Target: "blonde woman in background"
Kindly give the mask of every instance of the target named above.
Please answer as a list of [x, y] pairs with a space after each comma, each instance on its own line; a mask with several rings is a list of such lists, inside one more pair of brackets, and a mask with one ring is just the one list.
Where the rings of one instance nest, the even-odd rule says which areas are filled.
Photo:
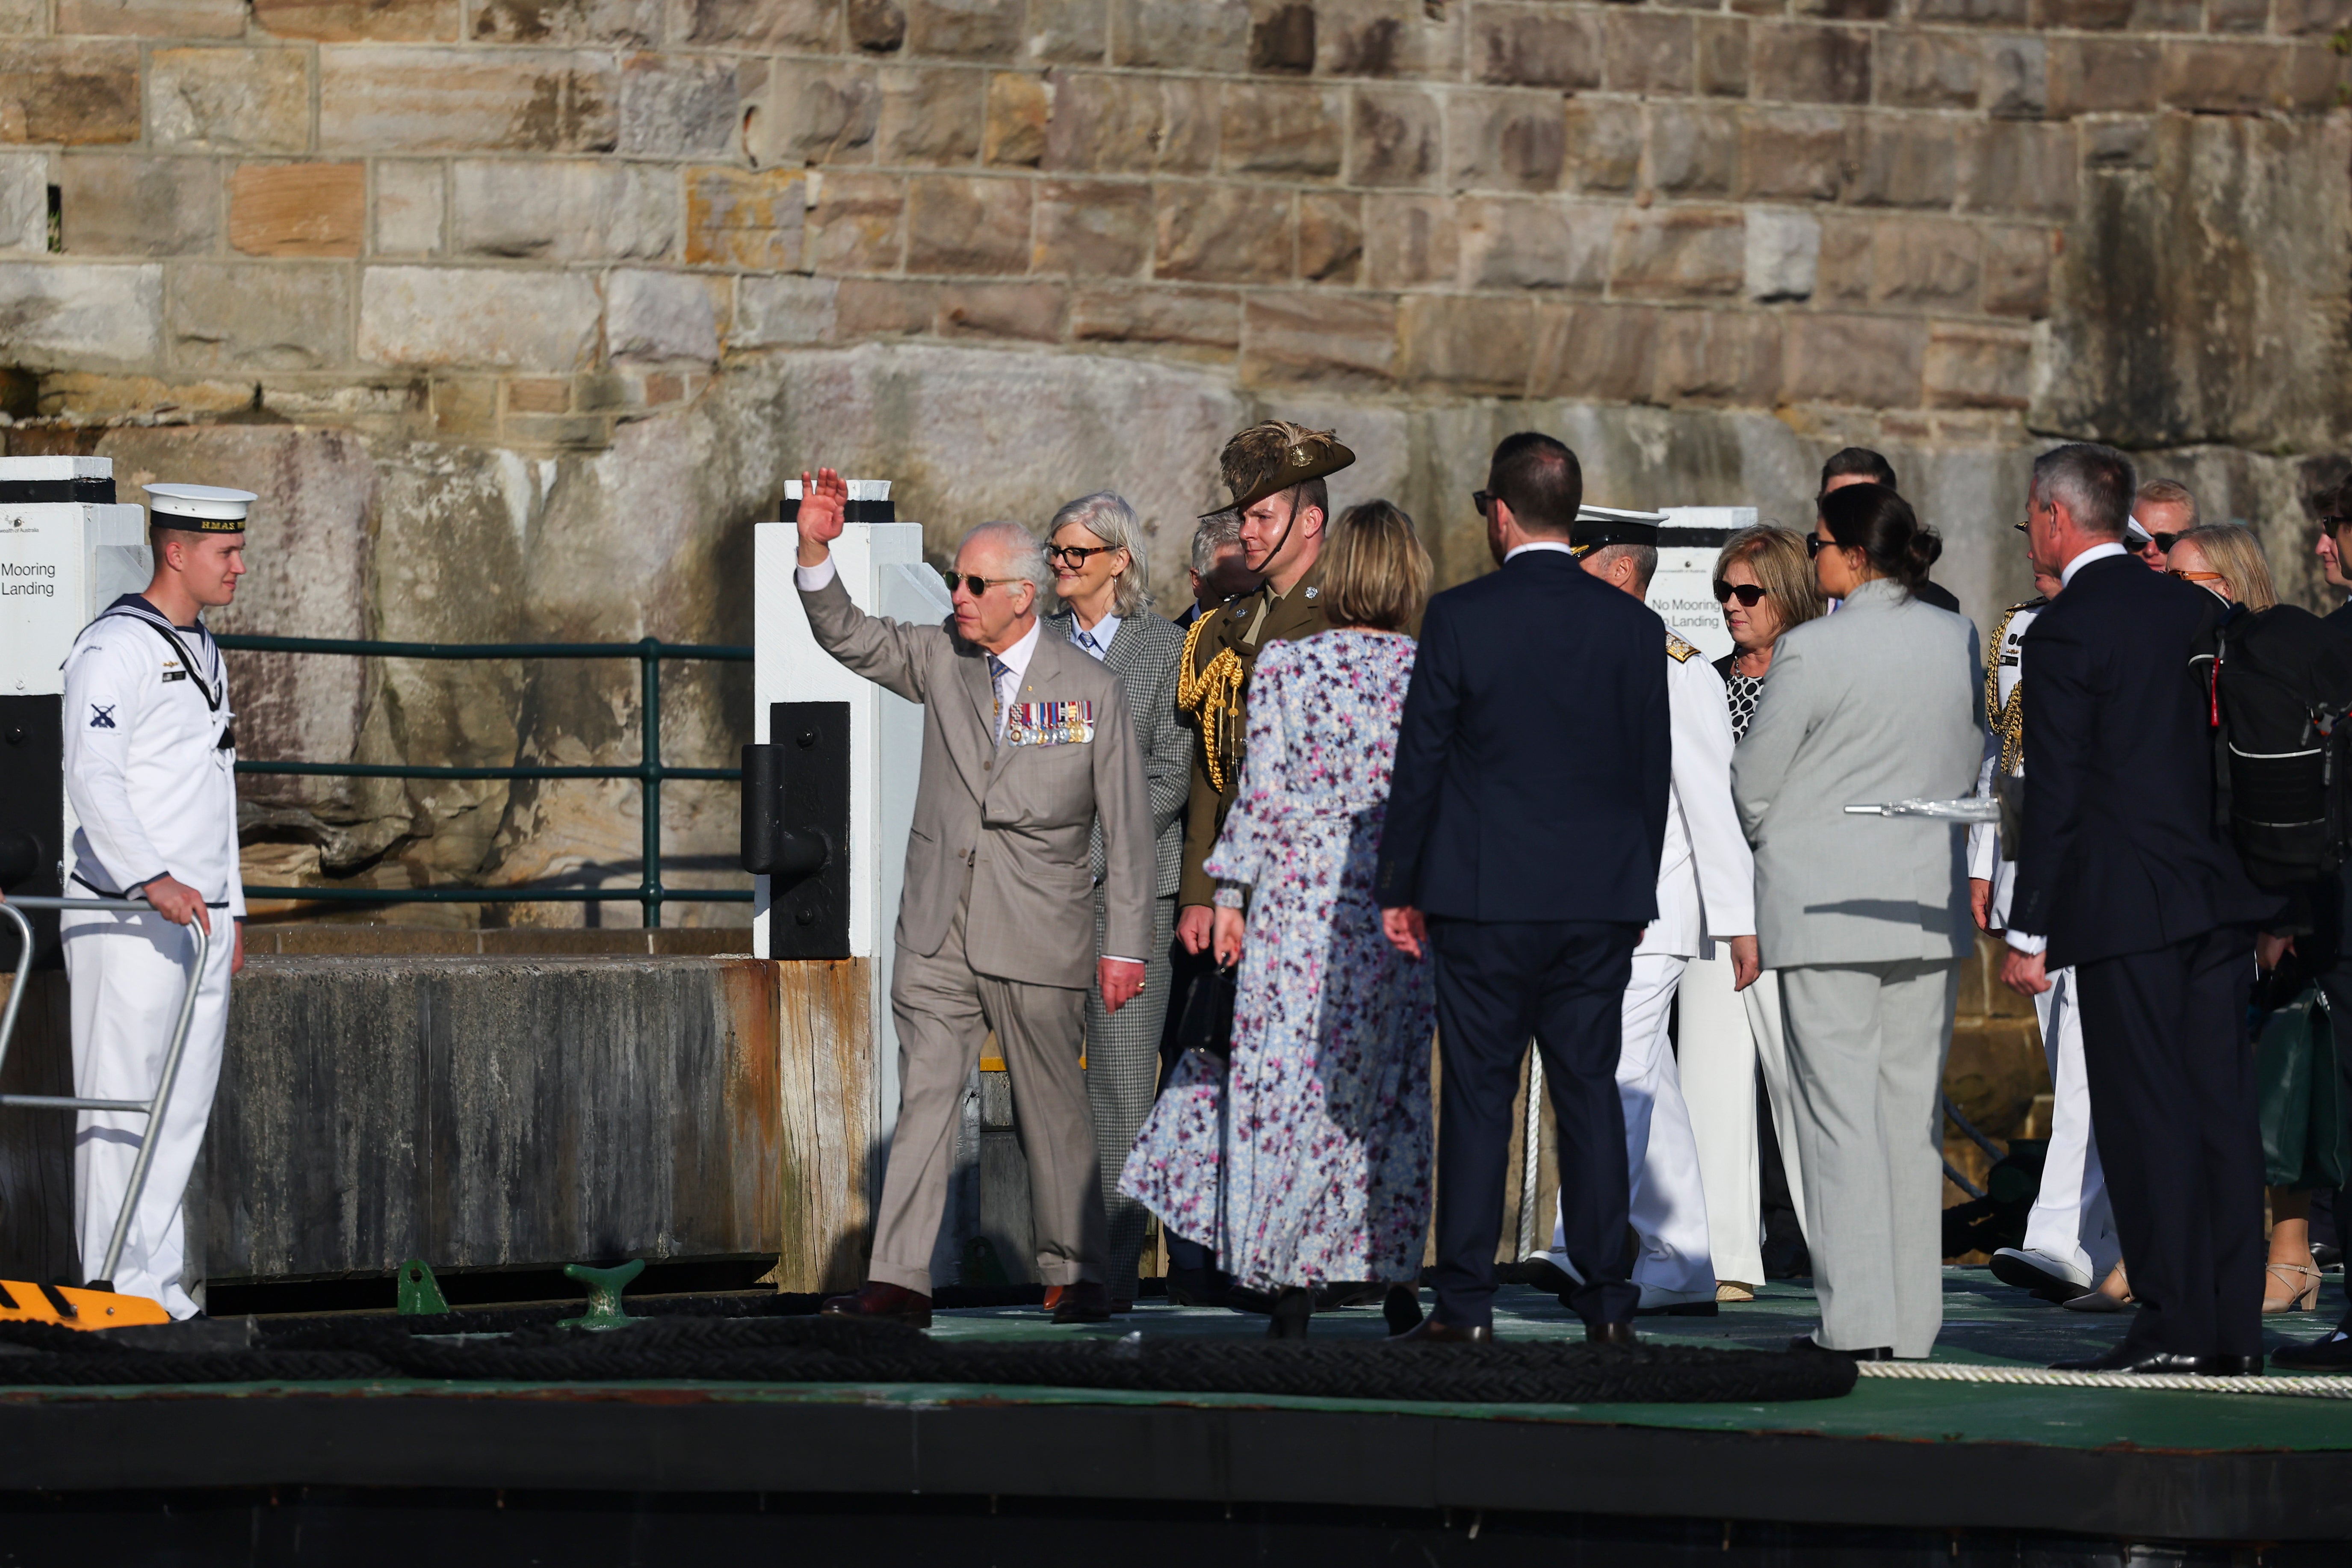
[[[2168, 556], [2168, 571], [2255, 614], [2271, 609], [2279, 603], [2270, 569], [2257, 536], [2242, 523], [2201, 524], [2179, 536]], [[2308, 1244], [2310, 1192], [2296, 1187], [2269, 1187], [2271, 1220], [2263, 1310], [2266, 1315], [2310, 1310], [2315, 1303], [2322, 1278]], [[2286, 944], [2283, 939], [2265, 939], [2260, 949], [2263, 968], [2274, 965]]]
[[[1677, 1047], [1680, 1077], [1696, 1139], [1719, 1301], [1748, 1301], [1766, 1277], [1761, 1252], [1760, 1142], [1756, 1089], [1759, 1065], [1762, 1069], [1788, 1188], [1801, 1232], [1804, 1215], [1777, 976], [1768, 969], [1743, 993], [1736, 993], [1728, 949], [1712, 948], [1686, 968], [1680, 989]], [[1767, 523], [1743, 530], [1726, 542], [1715, 565], [1715, 590], [1736, 648], [1713, 667], [1725, 681], [1735, 742], [1747, 732], [1780, 634], [1826, 612], [1801, 534]]]

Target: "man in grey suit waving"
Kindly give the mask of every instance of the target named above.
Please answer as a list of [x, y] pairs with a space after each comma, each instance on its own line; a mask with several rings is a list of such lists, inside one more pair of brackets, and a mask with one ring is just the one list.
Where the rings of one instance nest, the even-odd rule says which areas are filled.
[[[1016, 523], [983, 523], [961, 542], [952, 576], [953, 619], [944, 626], [911, 626], [862, 613], [838, 580], [828, 549], [842, 530], [847, 486], [824, 468], [803, 480], [796, 581], [814, 639], [846, 668], [926, 708], [923, 757], [897, 928], [892, 1005], [900, 1045], [901, 1100], [866, 1286], [824, 1304], [826, 1313], [929, 1324], [929, 1258], [943, 1213], [960, 1098], [991, 1028], [1010, 1073], [1021, 1140], [1030, 1170], [1038, 1278], [1063, 1289], [1055, 1321], [1099, 1321], [1108, 1317], [1106, 1220], [1080, 1049], [1085, 995], [1091, 984], [1114, 1013], [1141, 991], [1153, 921], [1153, 834], [1141, 759], [1118, 675], [1065, 641], [1042, 637], [1035, 611], [1049, 580], [1039, 543]], [[1102, 823], [1105, 923], [1098, 958], [1088, 837], [1098, 813]]]

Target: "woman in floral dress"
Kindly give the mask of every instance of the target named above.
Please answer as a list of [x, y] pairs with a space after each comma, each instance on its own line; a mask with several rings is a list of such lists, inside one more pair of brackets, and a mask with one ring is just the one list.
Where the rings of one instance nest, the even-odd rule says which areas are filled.
[[1405, 513], [1382, 500], [1344, 513], [1323, 556], [1321, 584], [1335, 629], [1267, 648], [1251, 676], [1246, 746], [1238, 797], [1205, 868], [1220, 882], [1213, 945], [1221, 963], [1240, 962], [1229, 1073], [1193, 1052], [1181, 1062], [1129, 1158], [1119, 1184], [1178, 1234], [1213, 1247], [1239, 1286], [1274, 1296], [1273, 1337], [1303, 1337], [1319, 1283], [1388, 1281], [1392, 1328], [1418, 1321], [1417, 1289], [1431, 1201], [1432, 1124], [1429, 1077], [1433, 1000], [1429, 965], [1404, 958], [1383, 938], [1372, 883], [1400, 717], [1415, 656], [1410, 635], [1428, 589], [1432, 566]]

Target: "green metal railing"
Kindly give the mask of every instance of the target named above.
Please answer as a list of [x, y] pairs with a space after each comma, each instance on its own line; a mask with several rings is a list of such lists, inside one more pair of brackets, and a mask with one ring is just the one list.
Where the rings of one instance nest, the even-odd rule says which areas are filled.
[[215, 639], [227, 650], [466, 661], [549, 659], [635, 658], [642, 670], [641, 760], [634, 765], [479, 767], [238, 761], [239, 773], [311, 776], [461, 780], [635, 779], [640, 783], [643, 822], [641, 877], [636, 889], [530, 887], [387, 889], [246, 886], [246, 897], [367, 903], [412, 902], [638, 901], [647, 928], [659, 928], [664, 902], [749, 902], [751, 889], [668, 889], [661, 882], [661, 785], [667, 780], [738, 781], [740, 769], [668, 767], [660, 761], [660, 666], [663, 661], [751, 662], [751, 647], [664, 643], [650, 637], [635, 643], [452, 644], [223, 635]]

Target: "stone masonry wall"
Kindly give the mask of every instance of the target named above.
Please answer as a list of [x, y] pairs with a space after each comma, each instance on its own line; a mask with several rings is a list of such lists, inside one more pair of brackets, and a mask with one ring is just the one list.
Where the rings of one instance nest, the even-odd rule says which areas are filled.
[[[1449, 581], [1485, 567], [1466, 499], [1496, 435], [1536, 424], [1583, 453], [1594, 501], [1748, 503], [1801, 525], [1819, 458], [1851, 440], [1885, 448], [1950, 548], [1938, 574], [1980, 618], [2027, 590], [2015, 537], [2025, 462], [2051, 437], [2114, 440], [2264, 531], [2284, 586], [2313, 600], [2308, 498], [2341, 473], [2352, 123], [2343, 101], [2352, 0], [0, 0], [0, 398], [10, 451], [104, 450], [139, 477], [239, 483], [265, 492], [247, 594], [221, 624], [245, 631], [446, 639], [749, 640], [749, 529], [804, 463], [888, 477], [942, 555], [963, 527], [1111, 485], [1147, 518], [1156, 579], [1174, 583], [1224, 434], [1267, 412], [1333, 425], [1363, 456], [1338, 499], [1391, 494], [1420, 518]], [[628, 761], [635, 752], [630, 666], [431, 666], [240, 657], [248, 755], [415, 762]], [[635, 876], [634, 787], [266, 781], [247, 791], [257, 867], [379, 882]], [[725, 670], [670, 674], [670, 761], [721, 762], [748, 732], [748, 689]], [[725, 786], [674, 786], [666, 811], [671, 854], [730, 860], [735, 811]], [[489, 917], [571, 923], [577, 910], [543, 906]]]

